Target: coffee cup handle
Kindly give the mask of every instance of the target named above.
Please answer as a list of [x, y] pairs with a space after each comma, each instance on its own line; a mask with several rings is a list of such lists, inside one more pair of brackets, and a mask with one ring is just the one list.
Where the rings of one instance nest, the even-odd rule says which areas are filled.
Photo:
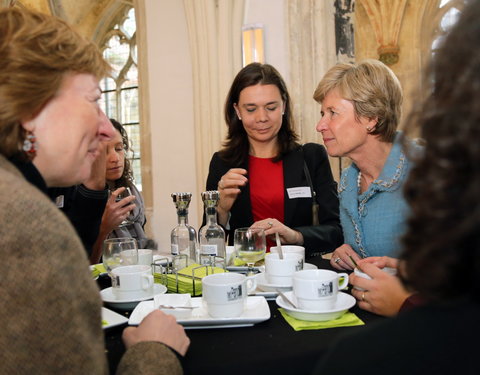
[[154, 280], [153, 275], [143, 275], [142, 278], [142, 289], [145, 290], [146, 290], [152, 287], [154, 282]]
[[343, 281], [339, 284], [339, 290], [347, 289], [348, 285], [349, 278], [347, 273], [338, 273], [339, 281], [341, 277], [343, 277]]
[[247, 292], [247, 294], [249, 294], [253, 292], [257, 287], [257, 283], [256, 276], [250, 276], [246, 278]]

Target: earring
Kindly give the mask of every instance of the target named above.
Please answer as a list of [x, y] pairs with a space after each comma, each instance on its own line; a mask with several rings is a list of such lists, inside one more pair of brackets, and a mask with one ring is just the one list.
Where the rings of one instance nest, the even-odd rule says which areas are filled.
[[238, 117], [238, 118], [241, 122], [242, 118], [239, 116]]
[[372, 129], [371, 127], [366, 127], [367, 132], [369, 133], [373, 130]]
[[29, 158], [32, 159], [36, 156], [36, 152], [38, 148], [38, 144], [35, 136], [31, 131], [27, 131], [26, 138], [23, 143], [23, 147], [22, 148], [26, 153]]

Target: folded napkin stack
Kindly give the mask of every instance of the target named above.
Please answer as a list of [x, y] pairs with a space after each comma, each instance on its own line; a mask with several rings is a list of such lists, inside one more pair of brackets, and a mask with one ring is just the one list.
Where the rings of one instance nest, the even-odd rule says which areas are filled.
[[180, 270], [176, 273], [168, 274], [164, 274], [154, 273], [155, 283], [161, 283], [167, 286], [168, 292], [175, 293], [179, 293], [183, 294], [187, 293], [193, 296], [200, 296], [202, 293], [202, 287], [201, 280], [204, 276], [216, 273], [222, 273], [226, 271], [223, 268], [207, 266], [202, 266], [198, 264], [193, 264]]
[[347, 312], [338, 318], [333, 320], [325, 321], [306, 321], [297, 319], [287, 314], [283, 308], [278, 308], [285, 320], [293, 327], [295, 331], [320, 329], [331, 328], [344, 327], [364, 325], [364, 322], [360, 319], [353, 313]]
[[93, 280], [94, 279], [98, 278], [100, 274], [105, 273], [106, 273], [106, 270], [103, 264], [98, 264], [90, 266]]

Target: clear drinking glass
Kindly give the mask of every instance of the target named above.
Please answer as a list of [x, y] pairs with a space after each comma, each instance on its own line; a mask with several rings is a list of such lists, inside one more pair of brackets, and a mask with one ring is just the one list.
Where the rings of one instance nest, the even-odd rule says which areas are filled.
[[120, 266], [134, 265], [138, 264], [138, 248], [137, 241], [133, 238], [112, 238], [104, 241], [103, 246], [103, 264], [109, 275], [113, 269]]
[[237, 228], [234, 233], [234, 245], [236, 256], [247, 264], [248, 268], [247, 275], [254, 274], [254, 264], [258, 261], [264, 258], [266, 250], [266, 237], [263, 229], [243, 228]]
[[[131, 191], [129, 187], [125, 187], [125, 190], [121, 193], [118, 194], [115, 201], [118, 202], [122, 200], [127, 197], [132, 195]], [[131, 211], [128, 217], [119, 224], [118, 227], [124, 227], [133, 224], [133, 218], [132, 211]]]

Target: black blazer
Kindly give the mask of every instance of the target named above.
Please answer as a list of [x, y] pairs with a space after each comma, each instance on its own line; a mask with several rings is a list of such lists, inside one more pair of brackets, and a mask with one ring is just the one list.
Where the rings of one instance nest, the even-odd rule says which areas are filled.
[[[343, 243], [343, 237], [339, 219], [339, 204], [337, 194], [336, 183], [333, 178], [326, 152], [323, 146], [313, 143], [308, 143], [287, 154], [283, 159], [284, 183], [285, 189], [284, 202], [284, 224], [302, 233], [307, 254], [312, 255], [332, 251]], [[229, 223], [230, 229], [226, 230], [229, 245], [233, 245], [233, 233], [236, 228], [247, 227], [254, 223], [251, 206], [249, 184], [247, 183], [235, 201], [230, 212], [231, 216]], [[287, 192], [287, 188], [300, 187], [309, 187], [304, 170], [304, 161], [306, 161], [319, 206], [318, 215], [319, 225], [312, 226], [312, 197], [290, 199]], [[245, 168], [248, 172], [248, 162], [238, 166], [230, 165], [221, 159], [217, 151], [211, 159], [206, 186], [207, 190], [217, 190], [218, 183], [222, 176], [231, 168]]]

